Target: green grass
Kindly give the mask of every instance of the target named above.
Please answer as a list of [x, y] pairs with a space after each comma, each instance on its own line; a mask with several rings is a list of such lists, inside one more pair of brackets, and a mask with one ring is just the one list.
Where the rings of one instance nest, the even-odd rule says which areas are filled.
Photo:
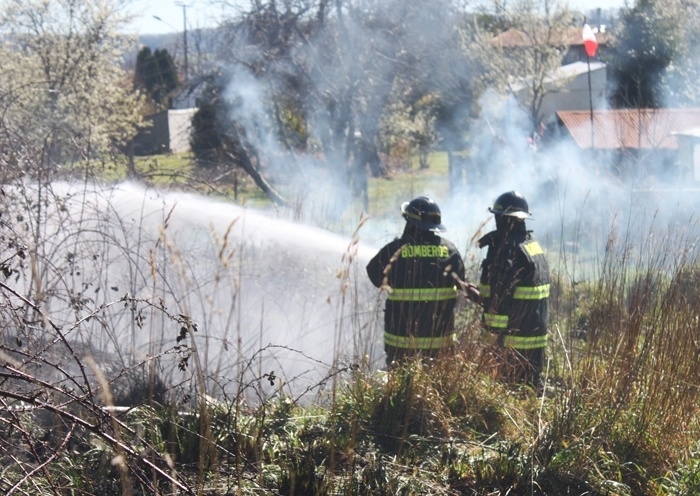
[[[178, 153], [176, 154], [163, 154], [148, 156], [134, 157], [134, 169], [138, 179], [161, 185], [183, 184], [193, 180], [195, 171], [192, 153]], [[104, 160], [79, 161], [71, 165], [70, 170], [73, 174], [87, 175], [108, 182], [122, 181], [129, 176], [129, 162], [127, 156], [120, 156], [114, 159]]]
[[[390, 171], [386, 177], [368, 178], [368, 205], [366, 210], [361, 199], [355, 199], [353, 203], [349, 204], [339, 218], [334, 215], [325, 217], [322, 211], [315, 212], [316, 221], [322, 227], [337, 231], [348, 235], [353, 232], [362, 213], [370, 215], [376, 219], [395, 218], [398, 205], [419, 195], [428, 194], [437, 198], [449, 197], [448, 160], [446, 152], [435, 152], [428, 155], [428, 168], [419, 168], [418, 157], [414, 157], [402, 168]], [[137, 157], [135, 163], [136, 169], [141, 179], [162, 187], [187, 188], [208, 195], [217, 196], [232, 200], [239, 204], [263, 210], [273, 209], [273, 204], [243, 171], [237, 171], [237, 182], [235, 188], [231, 176], [222, 181], [209, 181], [204, 172], [195, 170], [191, 154], [186, 153], [143, 157]], [[122, 164], [106, 171], [108, 177], [114, 180], [126, 178], [126, 166]], [[289, 209], [301, 208], [295, 204], [293, 191], [289, 191], [286, 184], [275, 184], [280, 193], [293, 203]], [[296, 218], [301, 217], [301, 212], [292, 212], [289, 214]]]
[[[433, 152], [428, 155], [428, 168], [420, 170], [417, 157], [412, 157], [408, 168], [394, 172], [390, 172], [388, 177], [369, 178], [368, 187], [371, 210], [381, 213], [387, 208], [395, 209], [395, 205], [427, 191], [439, 194], [447, 194], [448, 159], [446, 152]], [[169, 185], [174, 181], [180, 183], [193, 178], [196, 173], [192, 153], [174, 153], [135, 158], [135, 169], [139, 175], [148, 179], [156, 184]], [[264, 197], [254, 183], [245, 177], [240, 177], [239, 198], [241, 203], [253, 203], [259, 206], [264, 206]], [[106, 179], [111, 180], [123, 179], [127, 177], [127, 168], [125, 163], [113, 163], [103, 169]], [[229, 184], [225, 189], [231, 189]]]
[[135, 157], [135, 168], [138, 173], [152, 178], [157, 182], [174, 178], [180, 178], [181, 181], [188, 177], [191, 177], [195, 169], [194, 162], [194, 156], [190, 153], [175, 153], [144, 157]]
[[448, 174], [448, 163], [447, 154], [443, 152], [436, 152], [428, 155], [428, 168], [422, 170], [418, 166], [418, 158], [413, 158], [410, 170], [393, 173], [385, 178], [370, 178], [368, 185], [369, 209], [373, 216], [382, 217], [390, 217], [396, 215], [396, 205], [401, 205], [403, 202], [422, 194], [431, 194], [438, 197], [447, 197], [449, 191]]

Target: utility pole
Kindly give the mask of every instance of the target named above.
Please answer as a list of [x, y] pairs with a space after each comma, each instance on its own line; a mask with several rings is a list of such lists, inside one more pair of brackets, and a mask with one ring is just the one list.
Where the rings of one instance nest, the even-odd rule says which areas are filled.
[[[188, 61], [188, 50], [187, 31], [187, 27], [186, 8], [189, 6], [185, 4], [176, 3], [177, 6], [181, 6], [183, 9], [183, 40], [184, 62], [183, 72], [184, 78], [184, 82], [188, 81], [189, 64]], [[162, 22], [171, 28], [176, 30], [176, 28], [162, 19], [161, 17], [154, 15], [152, 17], [157, 20]]]
[[186, 10], [188, 5], [181, 3], [176, 3], [176, 5], [181, 6], [183, 10], [183, 36], [184, 58], [184, 81], [187, 83], [189, 74], [188, 53], [187, 27], [187, 15]]

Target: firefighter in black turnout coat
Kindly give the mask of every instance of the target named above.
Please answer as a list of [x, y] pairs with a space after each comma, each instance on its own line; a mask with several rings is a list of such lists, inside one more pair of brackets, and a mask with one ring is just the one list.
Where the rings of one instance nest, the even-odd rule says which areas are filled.
[[446, 230], [441, 221], [441, 211], [437, 204], [429, 197], [421, 196], [402, 204], [401, 211], [406, 223], [403, 235], [382, 248], [369, 263], [366, 268], [369, 278], [376, 287], [389, 287], [385, 308], [384, 342], [387, 366], [406, 357], [417, 356], [434, 357], [453, 346], [456, 338], [454, 327], [454, 313], [458, 292], [458, 280], [463, 280], [465, 271], [463, 260], [453, 243], [437, 235]]
[[541, 246], [526, 228], [525, 219], [531, 218], [527, 201], [519, 192], [511, 191], [500, 195], [488, 210], [495, 215], [496, 229], [482, 237], [478, 243], [481, 248], [487, 248], [486, 258], [482, 262], [479, 288], [464, 282], [462, 286], [470, 300], [477, 301], [483, 305], [483, 323], [498, 361], [500, 377], [509, 382], [526, 384], [541, 392], [542, 384], [541, 375], [543, 367], [547, 337], [548, 300], [550, 287], [548, 264]]

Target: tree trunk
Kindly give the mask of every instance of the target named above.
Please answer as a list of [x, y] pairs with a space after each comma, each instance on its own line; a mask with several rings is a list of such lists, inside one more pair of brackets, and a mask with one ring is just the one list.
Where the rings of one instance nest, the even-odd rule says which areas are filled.
[[253, 180], [256, 185], [263, 191], [270, 201], [277, 206], [284, 207], [289, 206], [289, 202], [271, 185], [254, 164], [259, 162], [256, 152], [252, 152], [255, 156], [255, 160], [251, 157], [251, 151], [245, 146], [237, 129], [235, 130], [235, 153], [225, 152], [228, 157], [236, 164], [242, 168]]

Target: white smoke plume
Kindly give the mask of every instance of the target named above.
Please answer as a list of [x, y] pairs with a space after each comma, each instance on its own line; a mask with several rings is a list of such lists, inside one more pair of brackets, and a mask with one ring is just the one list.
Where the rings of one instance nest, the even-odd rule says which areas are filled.
[[[552, 251], [571, 251], [592, 254], [603, 248], [612, 231], [625, 231], [644, 237], [652, 229], [665, 229], [669, 222], [687, 226], [695, 191], [677, 171], [620, 170], [619, 155], [579, 149], [561, 130], [550, 129], [554, 134], [535, 146], [527, 141], [532, 135], [530, 117], [512, 100], [490, 89], [482, 95], [478, 105], [480, 116], [460, 133], [443, 135], [437, 149], [458, 149], [451, 139], [468, 137], [469, 148], [463, 178], [447, 190], [428, 191], [413, 189], [402, 192], [404, 201], [422, 194], [433, 196], [441, 206], [448, 229], [447, 237], [451, 238], [466, 252], [474, 249], [471, 239], [491, 220], [486, 208], [501, 193], [516, 189], [528, 199], [534, 218], [529, 225]], [[464, 82], [479, 76], [468, 72], [474, 69], [451, 58], [456, 51], [453, 28], [460, 17], [446, 2], [423, 3], [414, 1], [373, 4], [373, 23], [362, 25], [347, 17], [342, 37], [330, 39], [331, 33], [322, 32], [315, 39], [307, 40], [301, 61], [326, 61], [308, 76], [317, 93], [341, 103], [354, 84], [367, 91], [366, 106], [381, 105], [391, 88], [376, 84], [405, 60], [397, 55], [408, 53], [414, 55], [415, 71]], [[360, 218], [359, 210], [348, 214], [348, 207], [354, 203], [346, 177], [347, 158], [340, 153], [318, 160], [311, 150], [292, 155], [282, 151], [269, 108], [265, 105], [267, 90], [280, 87], [282, 82], [269, 79], [272, 74], [285, 74], [284, 68], [276, 67], [258, 79], [234, 66], [232, 83], [228, 90], [238, 100], [246, 100], [245, 105], [232, 107], [232, 118], [256, 133], [255, 143], [269, 160], [271, 170], [284, 173], [298, 186], [298, 217], [317, 225], [333, 225], [333, 229], [350, 232], [355, 226], [343, 220]], [[397, 203], [393, 218], [378, 217], [370, 210], [371, 219], [360, 232], [367, 244], [380, 246], [401, 232], [402, 224]], [[322, 136], [331, 128], [319, 101], [305, 101], [310, 136]], [[385, 26], [404, 26], [396, 30], [390, 44], [382, 31]], [[351, 109], [359, 122], [366, 113], [361, 107]], [[244, 47], [233, 47], [231, 53], [240, 53]], [[260, 54], [248, 58], [260, 60]]]
[[[283, 220], [226, 202], [193, 194], [161, 192], [128, 182], [107, 187], [59, 183], [52, 185], [52, 196], [45, 213], [45, 237], [37, 249], [42, 255], [36, 265], [45, 269], [46, 312], [57, 325], [67, 328], [70, 339], [96, 351], [127, 357], [126, 363], [163, 355], [161, 363], [176, 384], [181, 374], [167, 358], [178, 344], [193, 345], [213, 396], [234, 395], [249, 382], [264, 376], [275, 380], [261, 381], [260, 389], [273, 393], [281, 389], [295, 396], [320, 384], [336, 370], [357, 366], [375, 367], [381, 356], [381, 336], [378, 332], [377, 298], [363, 271], [372, 251], [356, 240], [321, 229]], [[182, 325], [165, 314], [193, 323], [197, 330], [180, 343], [177, 339]], [[16, 284], [19, 294], [32, 294], [33, 277], [17, 277]], [[135, 305], [118, 303], [125, 295], [138, 300]], [[30, 197], [38, 192], [30, 185], [23, 194]], [[194, 358], [183, 375], [194, 374]], [[97, 308], [98, 319], [84, 318]], [[28, 215], [19, 208], [7, 215]], [[72, 305], [67, 305], [63, 294], [70, 294]]]

